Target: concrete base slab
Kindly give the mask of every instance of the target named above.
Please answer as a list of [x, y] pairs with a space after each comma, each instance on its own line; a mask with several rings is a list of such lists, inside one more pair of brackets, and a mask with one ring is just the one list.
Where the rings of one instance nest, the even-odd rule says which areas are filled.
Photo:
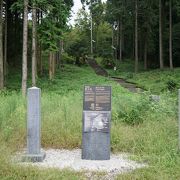
[[21, 161], [24, 162], [43, 162], [44, 158], [45, 160], [46, 154], [47, 153], [43, 152], [39, 154], [26, 154], [22, 155], [22, 157]]

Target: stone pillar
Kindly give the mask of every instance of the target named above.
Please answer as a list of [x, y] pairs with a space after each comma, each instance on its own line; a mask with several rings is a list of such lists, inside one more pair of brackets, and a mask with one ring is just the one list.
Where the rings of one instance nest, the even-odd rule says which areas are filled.
[[41, 150], [41, 91], [40, 89], [36, 87], [33, 87], [28, 89], [27, 110], [27, 153], [25, 156], [25, 161], [40, 162], [42, 162], [43, 161], [45, 157], [45, 153], [42, 153]]

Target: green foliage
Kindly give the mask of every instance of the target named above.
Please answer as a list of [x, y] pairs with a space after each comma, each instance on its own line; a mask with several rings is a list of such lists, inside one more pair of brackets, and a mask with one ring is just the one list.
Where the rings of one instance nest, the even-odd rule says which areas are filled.
[[57, 0], [52, 2], [46, 1], [42, 1], [42, 4], [45, 5], [44, 10], [46, 13], [39, 27], [39, 36], [41, 41], [44, 46], [45, 49], [49, 51], [57, 51], [58, 49], [57, 43], [62, 37], [63, 32], [65, 29], [67, 20], [70, 14], [70, 10], [72, 6], [73, 5], [72, 0], [65, 1], [65, 0]]
[[89, 52], [90, 46], [90, 41], [89, 37], [90, 33], [89, 28], [89, 18], [85, 10], [81, 9], [78, 14], [78, 16], [76, 20], [76, 24], [74, 28], [70, 29], [69, 32], [64, 33], [65, 49], [66, 52], [70, 55], [79, 59], [81, 57], [82, 57]]
[[102, 59], [101, 64], [104, 68], [111, 69], [115, 66], [115, 62], [110, 58], [103, 58], [103, 61]]
[[178, 84], [176, 84], [178, 83], [174, 81], [176, 80], [170, 79], [172, 80], [168, 80], [166, 84], [167, 84], [167, 89], [170, 91], [176, 90]]
[[141, 123], [146, 120], [147, 112], [150, 106], [150, 104], [148, 100], [144, 97], [143, 97], [137, 101], [133, 101], [135, 100], [130, 98], [128, 100], [126, 96], [126, 101], [128, 101], [128, 106], [125, 102], [125, 100], [121, 99], [124, 103], [120, 103], [118, 107], [119, 107], [118, 117], [124, 122], [131, 125], [137, 125]]
[[96, 36], [96, 55], [104, 58], [108, 58], [112, 57], [112, 49], [111, 45], [112, 41], [112, 30], [111, 25], [106, 22], [102, 22], [104, 23], [100, 23], [97, 29]]
[[22, 13], [23, 11], [23, 0], [18, 0], [12, 4], [11, 8], [10, 8], [12, 12], [18, 11], [18, 12]]
[[62, 59], [64, 63], [70, 64], [74, 64], [75, 62], [75, 58], [71, 56], [70, 57], [67, 53], [63, 53], [62, 55]]

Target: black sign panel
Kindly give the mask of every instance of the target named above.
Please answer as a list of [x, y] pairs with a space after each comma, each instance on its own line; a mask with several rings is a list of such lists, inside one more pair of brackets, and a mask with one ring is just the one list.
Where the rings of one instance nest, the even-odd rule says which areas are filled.
[[109, 86], [85, 86], [84, 89], [84, 101], [83, 110], [86, 111], [111, 111], [111, 87]]

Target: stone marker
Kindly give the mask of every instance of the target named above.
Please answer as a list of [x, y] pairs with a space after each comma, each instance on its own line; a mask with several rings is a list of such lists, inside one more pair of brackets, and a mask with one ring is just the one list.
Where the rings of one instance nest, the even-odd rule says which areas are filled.
[[161, 99], [159, 95], [150, 95], [149, 97], [150, 101], [156, 102], [160, 102]]
[[111, 110], [111, 87], [109, 86], [85, 86], [84, 89], [83, 113], [83, 123], [82, 144], [82, 159], [89, 160], [109, 160], [110, 158], [110, 132]]
[[28, 89], [27, 116], [27, 154], [24, 156], [23, 161], [41, 162], [43, 161], [45, 157], [45, 153], [41, 152], [41, 101], [41, 91], [40, 89], [36, 87], [33, 87]]

